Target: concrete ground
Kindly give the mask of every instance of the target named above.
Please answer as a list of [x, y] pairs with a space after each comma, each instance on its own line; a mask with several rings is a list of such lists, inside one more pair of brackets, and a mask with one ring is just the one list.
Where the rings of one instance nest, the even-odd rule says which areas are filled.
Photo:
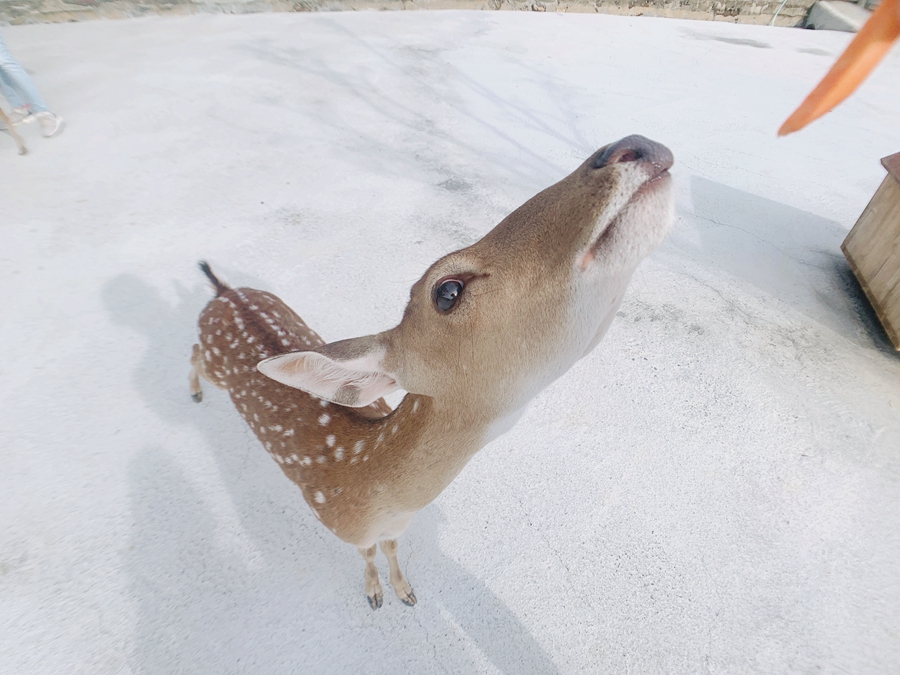
[[[847, 44], [848, 34], [641, 18], [529, 13], [352, 13], [181, 17], [4, 28], [4, 37], [69, 126], [59, 138], [41, 139], [33, 125], [23, 128], [32, 154], [18, 158], [8, 136], [0, 137], [0, 672], [59, 673], [886, 673], [900, 670], [900, 365], [840, 254], [839, 245], [885, 174], [877, 159], [900, 149], [900, 55], [895, 51], [856, 96], [811, 128], [782, 140], [774, 132]], [[401, 559], [420, 602], [409, 610], [389, 592], [375, 613], [365, 603], [361, 557], [324, 530], [221, 393], [211, 388], [200, 406], [189, 401], [186, 376], [196, 317], [210, 294], [195, 262], [206, 257], [227, 280], [277, 292], [329, 341], [383, 329], [398, 321], [410, 283], [439, 255], [476, 239], [519, 203], [569, 172], [597, 147], [632, 132], [669, 144], [676, 156], [677, 222], [669, 241], [641, 267], [607, 340], [538, 398], [515, 429], [483, 450], [401, 539]]]

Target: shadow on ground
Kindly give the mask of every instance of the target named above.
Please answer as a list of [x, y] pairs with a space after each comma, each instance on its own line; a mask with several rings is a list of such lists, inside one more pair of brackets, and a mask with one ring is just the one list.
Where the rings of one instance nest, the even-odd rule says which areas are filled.
[[689, 228], [675, 232], [665, 247], [696, 261], [716, 267], [742, 282], [753, 286], [831, 331], [862, 346], [885, 352], [894, 352], [888, 338], [840, 250], [847, 231], [838, 223], [756, 195], [695, 176], [691, 180], [692, 213], [681, 213]]

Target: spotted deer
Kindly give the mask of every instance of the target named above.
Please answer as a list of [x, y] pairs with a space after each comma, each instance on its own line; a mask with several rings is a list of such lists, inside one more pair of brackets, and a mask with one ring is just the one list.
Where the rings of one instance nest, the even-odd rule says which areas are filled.
[[[512, 427], [534, 396], [594, 348], [611, 324], [636, 266], [662, 242], [672, 222], [673, 202], [669, 172], [673, 159], [668, 148], [640, 136], [630, 136], [599, 150], [573, 172], [514, 211], [477, 243], [438, 259], [413, 286], [400, 325], [380, 333], [327, 344], [293, 311], [271, 293], [247, 288], [232, 289], [219, 281], [205, 263], [200, 264], [217, 292], [199, 318], [199, 343], [194, 346], [190, 384], [193, 399], [201, 401], [200, 377], [228, 391], [237, 409], [288, 478], [298, 485], [317, 518], [342, 540], [357, 547], [365, 560], [365, 590], [372, 609], [382, 606], [382, 588], [374, 562], [379, 541], [389, 563], [391, 584], [401, 601], [412, 606], [417, 600], [397, 561], [397, 538], [407, 529], [414, 514], [434, 500], [482, 447]], [[408, 393], [393, 411], [382, 397], [400, 388]]]

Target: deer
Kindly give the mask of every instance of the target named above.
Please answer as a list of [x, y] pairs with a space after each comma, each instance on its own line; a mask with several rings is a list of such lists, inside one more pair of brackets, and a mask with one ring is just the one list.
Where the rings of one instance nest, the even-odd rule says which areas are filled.
[[27, 153], [27, 149], [22, 138], [21, 137], [14, 127], [6, 113], [1, 107], [0, 109], [0, 124], [4, 125], [0, 129], [7, 131], [9, 133], [16, 143], [19, 155], [23, 155]]
[[[375, 563], [378, 544], [388, 560], [391, 585], [400, 601], [412, 607], [417, 599], [397, 560], [398, 538], [408, 527], [415, 513], [431, 503], [455, 478], [479, 450], [512, 427], [533, 398], [595, 347], [610, 327], [637, 266], [663, 241], [673, 222], [672, 153], [660, 144], [635, 134], [600, 148], [572, 173], [525, 202], [475, 244], [441, 257], [413, 285], [400, 324], [380, 333], [326, 343], [290, 307], [267, 291], [230, 287], [218, 279], [206, 262], [199, 263], [216, 292], [199, 317], [199, 342], [193, 346], [189, 384], [193, 400], [202, 401], [201, 378], [228, 392], [238, 411], [286, 476], [298, 486], [316, 518], [340, 539], [356, 547], [365, 560], [365, 593], [372, 610], [383, 606], [383, 590]], [[407, 392], [394, 410], [383, 397], [398, 390]]]

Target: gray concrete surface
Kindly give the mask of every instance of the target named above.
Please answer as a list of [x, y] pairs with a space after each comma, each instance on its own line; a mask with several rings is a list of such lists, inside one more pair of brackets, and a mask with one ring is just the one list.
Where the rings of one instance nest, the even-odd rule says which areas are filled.
[[[839, 252], [839, 244], [885, 175], [878, 159], [900, 148], [900, 56], [895, 51], [852, 99], [803, 132], [778, 140], [774, 132], [848, 43], [845, 33], [608, 16], [488, 12], [372, 13], [216, 15], [10, 27], [3, 36], [69, 126], [59, 138], [42, 139], [32, 125], [23, 128], [32, 153], [19, 158], [9, 137], [0, 135], [0, 668], [3, 675], [434, 673], [888, 673], [900, 671], [900, 366]], [[420, 602], [411, 610], [389, 594], [378, 613], [365, 603], [360, 555], [325, 531], [222, 394], [211, 388], [199, 406], [188, 397], [187, 373], [196, 317], [211, 294], [195, 263], [206, 257], [227, 280], [277, 292], [329, 341], [369, 333], [397, 322], [411, 284], [435, 258], [478, 238], [521, 202], [569, 172], [597, 147], [630, 133], [642, 133], [673, 148], [678, 220], [669, 241], [641, 267], [605, 342], [536, 400], [517, 427], [481, 452], [401, 540], [401, 559]]]

